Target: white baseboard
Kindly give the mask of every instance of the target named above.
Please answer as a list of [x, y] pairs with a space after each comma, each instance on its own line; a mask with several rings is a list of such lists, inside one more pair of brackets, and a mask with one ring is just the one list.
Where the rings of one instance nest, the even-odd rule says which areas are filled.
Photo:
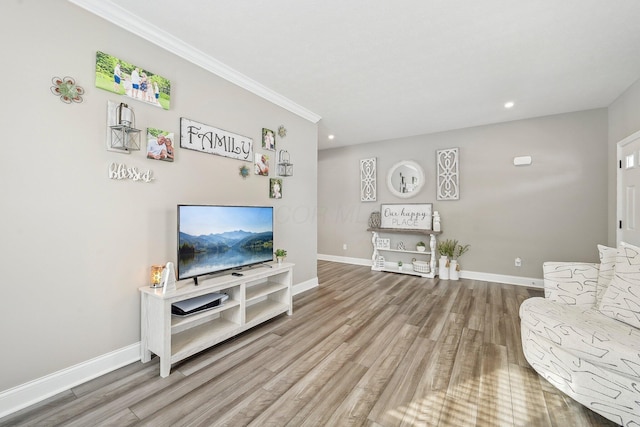
[[[517, 276], [504, 275], [463, 270], [459, 273], [461, 278], [516, 285], [540, 288], [543, 288], [543, 279]], [[317, 256], [318, 260], [329, 261], [351, 264], [365, 266], [371, 266], [371, 259], [366, 259], [343, 257], [330, 255], [318, 254]]]
[[330, 255], [318, 254], [317, 257], [318, 260], [329, 261], [356, 265], [367, 266], [372, 266], [372, 259], [365, 259], [345, 257], [336, 256]]
[[319, 282], [317, 277], [314, 278], [309, 280], [298, 284], [294, 285], [292, 291], [293, 296], [297, 295], [308, 290], [315, 288], [319, 286]]
[[134, 362], [140, 359], [140, 342], [131, 345], [70, 367], [4, 391], [0, 392], [0, 418], [39, 402], [81, 384]]

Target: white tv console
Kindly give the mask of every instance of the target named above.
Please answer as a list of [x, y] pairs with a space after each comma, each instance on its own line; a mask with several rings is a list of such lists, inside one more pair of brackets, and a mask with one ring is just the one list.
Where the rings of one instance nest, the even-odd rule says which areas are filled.
[[[285, 312], [289, 315], [293, 313], [292, 296], [292, 277], [294, 263], [284, 263], [280, 265], [274, 263], [271, 268], [263, 266], [242, 271], [242, 276], [226, 275], [201, 279], [196, 287], [192, 280], [177, 282], [178, 290], [163, 293], [161, 288], [155, 289], [147, 286], [139, 288], [141, 295], [141, 359], [143, 363], [150, 361], [152, 352], [160, 358], [160, 377], [167, 377], [173, 364], [225, 340]], [[216, 292], [229, 294], [229, 299], [221, 306], [184, 317], [172, 316], [171, 305], [176, 302], [203, 295]]]

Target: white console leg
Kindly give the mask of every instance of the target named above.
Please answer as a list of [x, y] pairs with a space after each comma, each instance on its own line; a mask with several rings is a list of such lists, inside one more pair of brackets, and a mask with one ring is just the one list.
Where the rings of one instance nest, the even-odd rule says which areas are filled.
[[168, 357], [161, 357], [160, 360], [160, 375], [163, 379], [169, 376], [171, 368], [170, 356]]

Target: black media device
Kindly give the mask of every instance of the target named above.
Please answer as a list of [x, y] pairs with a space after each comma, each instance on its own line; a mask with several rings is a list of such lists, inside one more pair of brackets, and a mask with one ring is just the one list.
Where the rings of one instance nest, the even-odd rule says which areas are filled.
[[179, 316], [187, 316], [218, 307], [224, 303], [229, 297], [227, 294], [219, 293], [212, 293], [180, 301], [173, 304], [171, 308], [172, 315]]

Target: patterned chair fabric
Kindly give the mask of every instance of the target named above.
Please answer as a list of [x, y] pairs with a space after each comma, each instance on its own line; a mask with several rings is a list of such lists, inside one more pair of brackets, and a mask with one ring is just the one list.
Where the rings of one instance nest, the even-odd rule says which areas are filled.
[[523, 302], [520, 308], [522, 342], [524, 354], [531, 367], [556, 387], [579, 402], [612, 421], [625, 426], [640, 426], [640, 329], [606, 316], [597, 310], [596, 303], [598, 272], [598, 263], [544, 263], [545, 298], [531, 298]]

